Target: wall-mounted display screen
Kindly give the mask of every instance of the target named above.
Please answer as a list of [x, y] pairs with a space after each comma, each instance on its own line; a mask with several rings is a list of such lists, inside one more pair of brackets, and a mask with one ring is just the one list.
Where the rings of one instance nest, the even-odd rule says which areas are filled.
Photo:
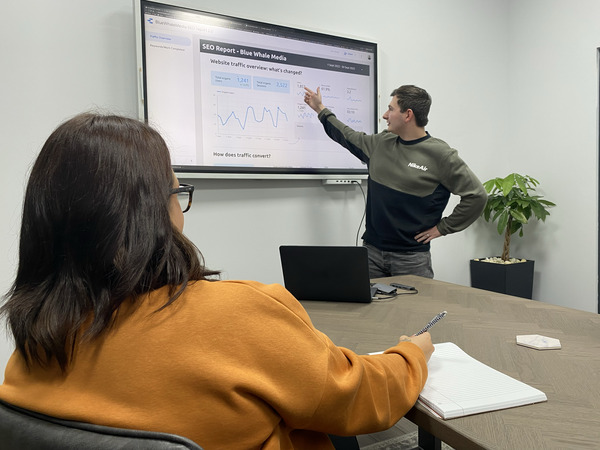
[[194, 175], [278, 174], [352, 175], [366, 174], [366, 166], [346, 150], [328, 138], [314, 112], [303, 102], [304, 86], [321, 89], [324, 103], [343, 121], [356, 130], [374, 134], [377, 124], [377, 47], [375, 43], [215, 14], [162, 3], [138, 0], [136, 4], [140, 77], [140, 115], [163, 134], [171, 149], [173, 166], [176, 171]]

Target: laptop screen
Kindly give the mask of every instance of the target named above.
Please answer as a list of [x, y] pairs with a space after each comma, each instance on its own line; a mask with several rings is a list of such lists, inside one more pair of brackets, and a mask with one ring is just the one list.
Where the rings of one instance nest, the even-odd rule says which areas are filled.
[[372, 301], [369, 275], [367, 251], [366, 247], [346, 246], [285, 246], [280, 246], [280, 254], [285, 287], [299, 300], [313, 300], [359, 302], [368, 302]]

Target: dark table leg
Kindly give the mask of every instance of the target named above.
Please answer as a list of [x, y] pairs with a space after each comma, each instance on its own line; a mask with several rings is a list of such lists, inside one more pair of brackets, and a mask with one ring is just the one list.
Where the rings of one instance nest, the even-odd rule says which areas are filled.
[[441, 441], [433, 435], [424, 430], [420, 426], [418, 429], [418, 444], [420, 449], [427, 450], [441, 450]]

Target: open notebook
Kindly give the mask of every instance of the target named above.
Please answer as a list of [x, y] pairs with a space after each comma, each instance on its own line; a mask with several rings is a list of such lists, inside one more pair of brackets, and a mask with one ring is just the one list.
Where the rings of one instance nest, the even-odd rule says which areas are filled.
[[498, 371], [474, 359], [452, 342], [435, 344], [435, 350], [428, 364], [429, 375], [426, 384], [419, 397], [419, 401], [445, 419], [453, 418], [547, 401], [547, 397], [543, 392]]

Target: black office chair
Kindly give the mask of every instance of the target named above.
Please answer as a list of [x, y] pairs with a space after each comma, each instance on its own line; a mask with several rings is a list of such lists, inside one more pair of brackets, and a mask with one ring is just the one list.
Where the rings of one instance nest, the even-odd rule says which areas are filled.
[[356, 436], [343, 436], [329, 435], [329, 437], [336, 450], [359, 450], [360, 448]]
[[59, 419], [30, 411], [0, 401], [0, 448], [4, 450], [92, 450], [203, 450], [200, 446], [188, 439], [180, 436], [164, 433], [116, 428]]

